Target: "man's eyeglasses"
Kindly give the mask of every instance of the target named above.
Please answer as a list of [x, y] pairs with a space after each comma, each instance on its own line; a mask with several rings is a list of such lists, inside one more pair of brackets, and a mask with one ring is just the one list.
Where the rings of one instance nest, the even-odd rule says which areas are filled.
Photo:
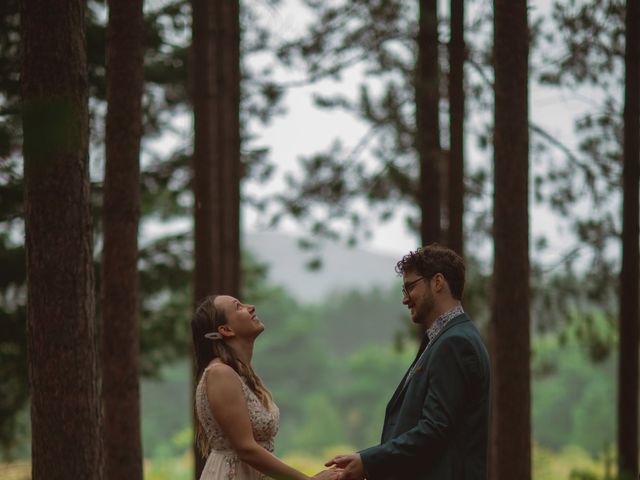
[[410, 292], [413, 288], [419, 281], [424, 279], [426, 277], [420, 277], [415, 280], [403, 285], [402, 290], [403, 295], [409, 298], [409, 294]]

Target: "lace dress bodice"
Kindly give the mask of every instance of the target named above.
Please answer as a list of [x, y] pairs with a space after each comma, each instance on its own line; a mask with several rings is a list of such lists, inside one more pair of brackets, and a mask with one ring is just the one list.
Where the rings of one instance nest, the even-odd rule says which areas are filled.
[[[209, 367], [206, 368], [196, 388], [195, 401], [197, 415], [208, 439], [211, 450], [201, 479], [248, 480], [267, 478], [244, 463], [240, 462], [219, 425], [215, 419], [207, 395], [206, 374]], [[279, 428], [279, 408], [274, 404], [270, 410], [264, 406], [240, 376], [243, 391], [255, 440], [268, 451], [273, 452], [274, 448], [274, 438]]]

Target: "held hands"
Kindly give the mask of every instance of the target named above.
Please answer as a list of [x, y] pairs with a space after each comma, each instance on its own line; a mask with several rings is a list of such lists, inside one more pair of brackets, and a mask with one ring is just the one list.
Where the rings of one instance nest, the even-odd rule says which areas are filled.
[[354, 453], [355, 454], [343, 455], [337, 455], [327, 462], [325, 466], [329, 467], [334, 465], [341, 469], [341, 473], [338, 479], [341, 480], [364, 480], [364, 466], [362, 462], [360, 454]]
[[320, 472], [313, 476], [312, 478], [316, 480], [339, 480], [340, 476], [342, 470], [337, 468], [332, 468]]

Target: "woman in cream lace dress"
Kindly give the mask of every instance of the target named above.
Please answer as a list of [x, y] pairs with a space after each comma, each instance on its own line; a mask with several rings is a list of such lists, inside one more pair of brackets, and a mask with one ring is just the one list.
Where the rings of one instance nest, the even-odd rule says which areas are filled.
[[[242, 303], [231, 296], [209, 296], [197, 309], [192, 320], [192, 332], [197, 365], [196, 411], [199, 422], [197, 440], [201, 453], [208, 458], [199, 480], [259, 480], [273, 478], [280, 480], [307, 480], [311, 478], [286, 464], [273, 455], [274, 439], [279, 427], [279, 411], [269, 392], [251, 366], [254, 341], [264, 331], [264, 326], [256, 314], [254, 306]], [[331, 469], [319, 473], [312, 478], [321, 480], [336, 480], [339, 476], [339, 470]]]

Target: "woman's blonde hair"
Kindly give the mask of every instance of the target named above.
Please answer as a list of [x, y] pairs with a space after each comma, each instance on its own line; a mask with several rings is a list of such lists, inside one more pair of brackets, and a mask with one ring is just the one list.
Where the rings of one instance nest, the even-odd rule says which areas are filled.
[[[212, 340], [205, 338], [205, 334], [218, 331], [218, 327], [227, 324], [227, 319], [223, 310], [216, 308], [214, 302], [218, 295], [210, 295], [202, 302], [195, 311], [191, 323], [196, 365], [196, 385], [200, 380], [205, 369], [214, 359], [218, 358], [224, 363], [234, 369], [260, 401], [269, 410], [273, 404], [272, 396], [260, 378], [250, 365], [245, 365], [237, 356], [235, 352], [224, 340]], [[198, 421], [196, 436], [196, 443], [202, 455], [206, 457], [211, 449], [208, 438], [200, 421], [196, 414]]]

